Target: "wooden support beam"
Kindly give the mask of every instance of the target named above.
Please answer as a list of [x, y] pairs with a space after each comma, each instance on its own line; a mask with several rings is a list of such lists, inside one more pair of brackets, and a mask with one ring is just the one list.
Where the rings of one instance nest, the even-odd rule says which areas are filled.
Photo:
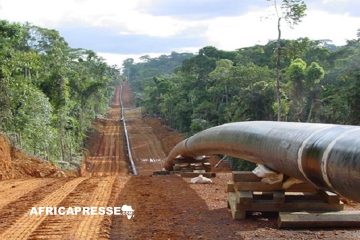
[[253, 193], [250, 191], [242, 191], [240, 192], [236, 192], [238, 199], [238, 203], [242, 205], [251, 205], [253, 201]]
[[234, 186], [234, 182], [232, 181], [228, 181], [227, 184], [227, 192], [235, 192]]
[[236, 220], [245, 219], [246, 217], [246, 211], [240, 211], [238, 208], [238, 199], [235, 192], [231, 192], [229, 193], [228, 194], [228, 206], [230, 209], [232, 216], [233, 219], [238, 219]]
[[214, 178], [216, 177], [216, 173], [212, 172], [197, 173], [195, 172], [182, 172], [180, 173], [181, 177], [188, 178], [192, 178], [200, 176], [198, 175], [203, 175], [205, 177], [210, 178]]
[[273, 201], [276, 203], [284, 203], [285, 201], [285, 195], [284, 191], [274, 191], [273, 194]]
[[282, 188], [282, 184], [280, 183], [273, 184], [269, 184], [261, 182], [235, 182], [234, 185], [235, 190], [240, 191], [253, 191], [268, 192], [272, 191], [281, 190]]
[[285, 212], [280, 212], [278, 220], [278, 227], [281, 228], [331, 228], [356, 227], [360, 227], [360, 211], [340, 211], [336, 212], [315, 213], [305, 212], [291, 212], [293, 213]]
[[261, 180], [261, 178], [257, 177], [255, 174], [250, 171], [233, 171], [232, 173], [232, 177], [234, 182], [260, 182]]
[[320, 191], [322, 190], [318, 191], [320, 197], [325, 201], [331, 204], [332, 203], [339, 203], [340, 201], [340, 196], [332, 192], [326, 191]]

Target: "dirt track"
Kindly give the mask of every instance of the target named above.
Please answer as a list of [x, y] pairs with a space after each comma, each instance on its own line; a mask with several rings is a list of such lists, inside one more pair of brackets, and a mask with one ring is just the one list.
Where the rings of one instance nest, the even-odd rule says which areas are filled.
[[[133, 177], [128, 174], [128, 166], [125, 153], [123, 129], [120, 123], [120, 88], [116, 89], [115, 96], [106, 118], [98, 118], [94, 124], [96, 130], [92, 135], [89, 152], [82, 170], [83, 177], [71, 178], [53, 178], [8, 180], [0, 182], [0, 239], [193, 239], [360, 239], [360, 231], [356, 229], [350, 230], [315, 230], [289, 231], [277, 230], [275, 218], [255, 216], [243, 221], [233, 221], [226, 206], [225, 184], [231, 177], [229, 173], [219, 173], [212, 185], [190, 185], [189, 180], [176, 176], [149, 176], [153, 171], [161, 168], [162, 160], [171, 148], [182, 137], [162, 126], [158, 119], [143, 119], [140, 110], [132, 105], [131, 90], [124, 84], [123, 100], [130, 138], [134, 160], [140, 176]], [[78, 207], [121, 206], [125, 204], [132, 206], [135, 211], [134, 217], [129, 220], [124, 216], [51, 215], [29, 216], [31, 208], [38, 206]]]
[[73, 216], [47, 215], [35, 216], [30, 214], [31, 207], [50, 207], [61, 206], [66, 208], [75, 206], [86, 207], [114, 206], [117, 195], [130, 177], [128, 173], [128, 166], [124, 152], [123, 139], [123, 130], [120, 123], [120, 87], [117, 87], [111, 107], [105, 118], [98, 118], [94, 124], [96, 130], [94, 136], [93, 143], [89, 150], [89, 154], [86, 158], [82, 173], [85, 177], [71, 178], [62, 178], [26, 179], [2, 181], [0, 187], [0, 239], [107, 239], [110, 227], [109, 222], [109, 216], [98, 215], [94, 216], [75, 215]]
[[89, 150], [90, 154], [85, 161], [85, 169], [82, 173], [82, 175], [89, 176], [107, 176], [119, 174], [124, 174], [128, 173], [128, 169], [126, 159], [124, 152], [124, 145], [123, 128], [120, 122], [121, 117], [120, 94], [120, 87], [117, 86], [111, 107], [108, 112], [106, 118], [98, 118], [94, 124], [96, 132], [93, 136], [95, 140]]
[[[0, 239], [109, 239], [110, 235], [115, 239], [119, 239], [116, 234], [123, 227], [117, 228], [119, 222], [130, 221], [124, 216], [111, 217], [107, 216], [90, 216], [76, 215], [72, 216], [48, 215], [34, 216], [29, 214], [32, 207], [78, 207], [121, 206], [126, 203], [135, 207], [135, 198], [130, 199], [126, 198], [128, 189], [124, 193], [124, 189], [132, 186], [127, 184], [130, 178], [124, 142], [123, 128], [121, 124], [120, 87], [115, 89], [115, 95], [110, 108], [105, 118], [99, 117], [95, 122], [89, 152], [84, 162], [81, 173], [83, 177], [73, 178], [50, 178], [22, 179], [1, 181], [0, 190]], [[162, 160], [165, 156], [161, 142], [157, 139], [151, 126], [147, 125], [142, 118], [140, 109], [133, 108], [131, 101], [131, 92], [125, 84], [123, 100], [126, 107], [125, 114], [128, 121], [128, 129], [133, 150], [134, 160], [140, 175], [150, 175], [152, 171], [161, 169]]]

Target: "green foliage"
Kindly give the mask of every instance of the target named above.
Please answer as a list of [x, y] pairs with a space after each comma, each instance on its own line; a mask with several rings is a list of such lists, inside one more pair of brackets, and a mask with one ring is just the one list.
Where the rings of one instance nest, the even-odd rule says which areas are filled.
[[267, 66], [258, 66], [252, 63], [247, 63], [246, 65], [234, 64], [237, 58], [237, 53], [221, 51], [213, 47], [205, 47], [199, 51], [199, 55], [184, 61], [181, 67], [171, 75], [165, 75], [153, 78], [151, 82], [146, 82], [143, 105], [147, 113], [159, 116], [166, 120], [170, 126], [185, 132], [195, 133], [209, 127], [230, 121], [249, 120], [259, 120], [272, 119], [273, 116], [272, 105], [274, 97], [274, 81], [273, 72]]
[[190, 133], [194, 134], [201, 131], [206, 129], [210, 127], [211, 126], [209, 122], [207, 120], [201, 119], [195, 119], [197, 118], [191, 120], [190, 130]]
[[[181, 66], [171, 74], [163, 75], [160, 70], [157, 76], [143, 82], [146, 89], [142, 92], [143, 100], [142, 105], [147, 113], [162, 117], [171, 126], [181, 131], [192, 134], [207, 128], [227, 122], [259, 120], [275, 120], [278, 109], [278, 104], [275, 98], [275, 70], [276, 66], [273, 52], [276, 44], [272, 41], [264, 46], [258, 45], [241, 49], [235, 52], [225, 52], [212, 47], [206, 47], [199, 50], [199, 54], [189, 59], [184, 60]], [[282, 40], [284, 50], [281, 65], [281, 69], [283, 77], [281, 85], [281, 118], [288, 121], [326, 122], [352, 124], [359, 124], [360, 109], [359, 82], [360, 71], [358, 63], [360, 59], [359, 43], [350, 42], [347, 46], [330, 51], [324, 41], [313, 41], [307, 38], [303, 38], [296, 40]]]
[[319, 84], [322, 79], [324, 78], [325, 73], [323, 68], [316, 62], [312, 62], [310, 66], [306, 69], [307, 83], [307, 85], [311, 88], [313, 84]]
[[[305, 15], [305, 13], [307, 6], [303, 0], [280, 0], [282, 1], [273, 0], [273, 3], [275, 10], [277, 18], [277, 31], [278, 35], [276, 43], [275, 53], [276, 57], [276, 84], [275, 88], [276, 98], [277, 120], [280, 121], [283, 113], [282, 106], [282, 101], [281, 74], [281, 68], [282, 68], [281, 64], [283, 55], [282, 52], [282, 42], [281, 37], [282, 39], [281, 23], [283, 19], [292, 27], [300, 22]], [[268, 0], [266, 1], [272, 1]]]
[[295, 59], [288, 68], [287, 70], [287, 74], [290, 79], [294, 82], [303, 83], [305, 76], [306, 63], [301, 59], [299, 58], [297, 59]]
[[299, 58], [296, 58], [290, 65], [286, 70], [286, 76], [288, 81], [288, 85], [285, 91], [290, 98], [290, 119], [297, 121], [312, 121], [312, 117], [315, 121], [319, 121], [316, 117], [317, 112], [319, 104], [319, 95], [322, 87], [321, 82], [325, 74], [324, 70], [318, 63], [314, 62], [307, 66], [306, 62]]
[[240, 159], [227, 156], [226, 155], [225, 160], [228, 160], [230, 163], [231, 169], [234, 171], [251, 171], [255, 169], [256, 165], [256, 164], [253, 163], [245, 160]]
[[0, 101], [1, 105], [0, 112], [0, 129], [13, 137], [15, 143], [30, 153], [37, 155], [55, 162], [59, 160], [74, 161], [81, 158], [83, 142], [90, 125], [96, 114], [104, 113], [113, 92], [113, 86], [120, 82], [120, 74], [118, 70], [110, 67], [92, 51], [81, 49], [71, 49], [57, 31], [30, 25], [13, 24], [6, 21], [0, 21]]
[[320, 97], [322, 105], [321, 106], [321, 121], [328, 122], [335, 122], [358, 125], [360, 124], [360, 111], [359, 107], [360, 99], [360, 81], [359, 77], [360, 73], [360, 68], [359, 64], [360, 58], [360, 43], [358, 39], [357, 41], [351, 41], [345, 46], [340, 48], [331, 54], [330, 57], [334, 67], [330, 69], [328, 74], [325, 74], [323, 81], [325, 91], [322, 92]]
[[[176, 68], [180, 67], [181, 63], [186, 59], [192, 58], [193, 54], [189, 53], [181, 53], [173, 52], [169, 55], [162, 55], [156, 58], [151, 58], [148, 56], [144, 56], [140, 57], [141, 62], [137, 63], [134, 62], [134, 59], [126, 59], [123, 63], [123, 76], [128, 79], [134, 91], [141, 93], [148, 84], [151, 84], [153, 77], [160, 75], [165, 75], [173, 73]], [[142, 95], [138, 95], [136, 102], [138, 103], [142, 101]]]
[[305, 13], [307, 7], [304, 1], [302, 0], [282, 0], [281, 3], [281, 7], [282, 13], [286, 21], [291, 25], [297, 25], [306, 14]]

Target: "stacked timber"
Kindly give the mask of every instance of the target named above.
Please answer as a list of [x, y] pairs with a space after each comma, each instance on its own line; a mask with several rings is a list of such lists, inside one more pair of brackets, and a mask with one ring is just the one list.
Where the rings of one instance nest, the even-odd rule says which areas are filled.
[[195, 159], [193, 158], [185, 158], [187, 157], [178, 156], [175, 161], [175, 163], [173, 167], [173, 171], [178, 172], [194, 172], [201, 173], [210, 172], [211, 170], [211, 165], [208, 161], [208, 157], [204, 156]]
[[[302, 227], [306, 226], [310, 227], [347, 226], [356, 226], [360, 225], [360, 214], [357, 212], [350, 213], [343, 211], [344, 205], [337, 194], [327, 191], [316, 189], [311, 185], [306, 183], [298, 183], [285, 190], [282, 187], [282, 183], [270, 184], [261, 182], [261, 179], [251, 172], [232, 172], [232, 180], [227, 183], [228, 201], [228, 208], [230, 209], [233, 219], [245, 219], [246, 216], [254, 212], [274, 212], [279, 213], [278, 227]], [[312, 225], [306, 225], [312, 221], [308, 219], [312, 219], [318, 224]], [[342, 220], [335, 222], [330, 220], [338, 218]], [[335, 225], [340, 222], [343, 225]]]
[[208, 160], [208, 157], [204, 156], [199, 157], [195, 159], [196, 158], [190, 158], [186, 157], [178, 156], [175, 161], [175, 163], [173, 167], [173, 171], [157, 171], [153, 172], [153, 175], [162, 175], [177, 174], [185, 178], [191, 178], [199, 176], [200, 174], [208, 178], [212, 178], [216, 177], [216, 173], [212, 172], [211, 171], [211, 165]]

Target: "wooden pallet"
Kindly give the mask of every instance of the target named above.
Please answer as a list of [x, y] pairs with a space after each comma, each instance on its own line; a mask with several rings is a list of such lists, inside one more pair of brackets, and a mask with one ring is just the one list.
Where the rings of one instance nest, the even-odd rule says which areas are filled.
[[182, 172], [180, 173], [181, 177], [186, 178], [191, 178], [198, 177], [200, 174], [207, 178], [214, 178], [216, 177], [216, 173], [214, 172], [198, 172], [194, 171], [196, 172]]
[[179, 157], [176, 158], [175, 163], [173, 169], [176, 172], [190, 172], [199, 171], [210, 172], [211, 170], [211, 165], [208, 161], [208, 157], [205, 157], [199, 160], [198, 160], [191, 158], [187, 158], [179, 156]]
[[330, 192], [318, 190], [308, 184], [303, 183], [294, 185], [286, 191], [282, 189], [282, 184], [272, 184], [272, 185], [261, 182], [261, 179], [256, 176], [251, 172], [233, 172], [233, 181], [230, 181], [227, 186], [228, 198], [228, 206], [234, 219], [242, 219], [246, 218], [247, 213], [256, 212], [294, 212], [305, 211], [330, 212], [343, 210], [343, 204], [340, 200], [339, 196]]
[[177, 171], [154, 171], [152, 175], [155, 176], [166, 175], [179, 174], [181, 177], [186, 178], [191, 178], [198, 177], [200, 174], [204, 176], [205, 177], [210, 178], [214, 178], [216, 177], [216, 173], [214, 172], [205, 172], [199, 171], [201, 172], [195, 171], [191, 172]]

